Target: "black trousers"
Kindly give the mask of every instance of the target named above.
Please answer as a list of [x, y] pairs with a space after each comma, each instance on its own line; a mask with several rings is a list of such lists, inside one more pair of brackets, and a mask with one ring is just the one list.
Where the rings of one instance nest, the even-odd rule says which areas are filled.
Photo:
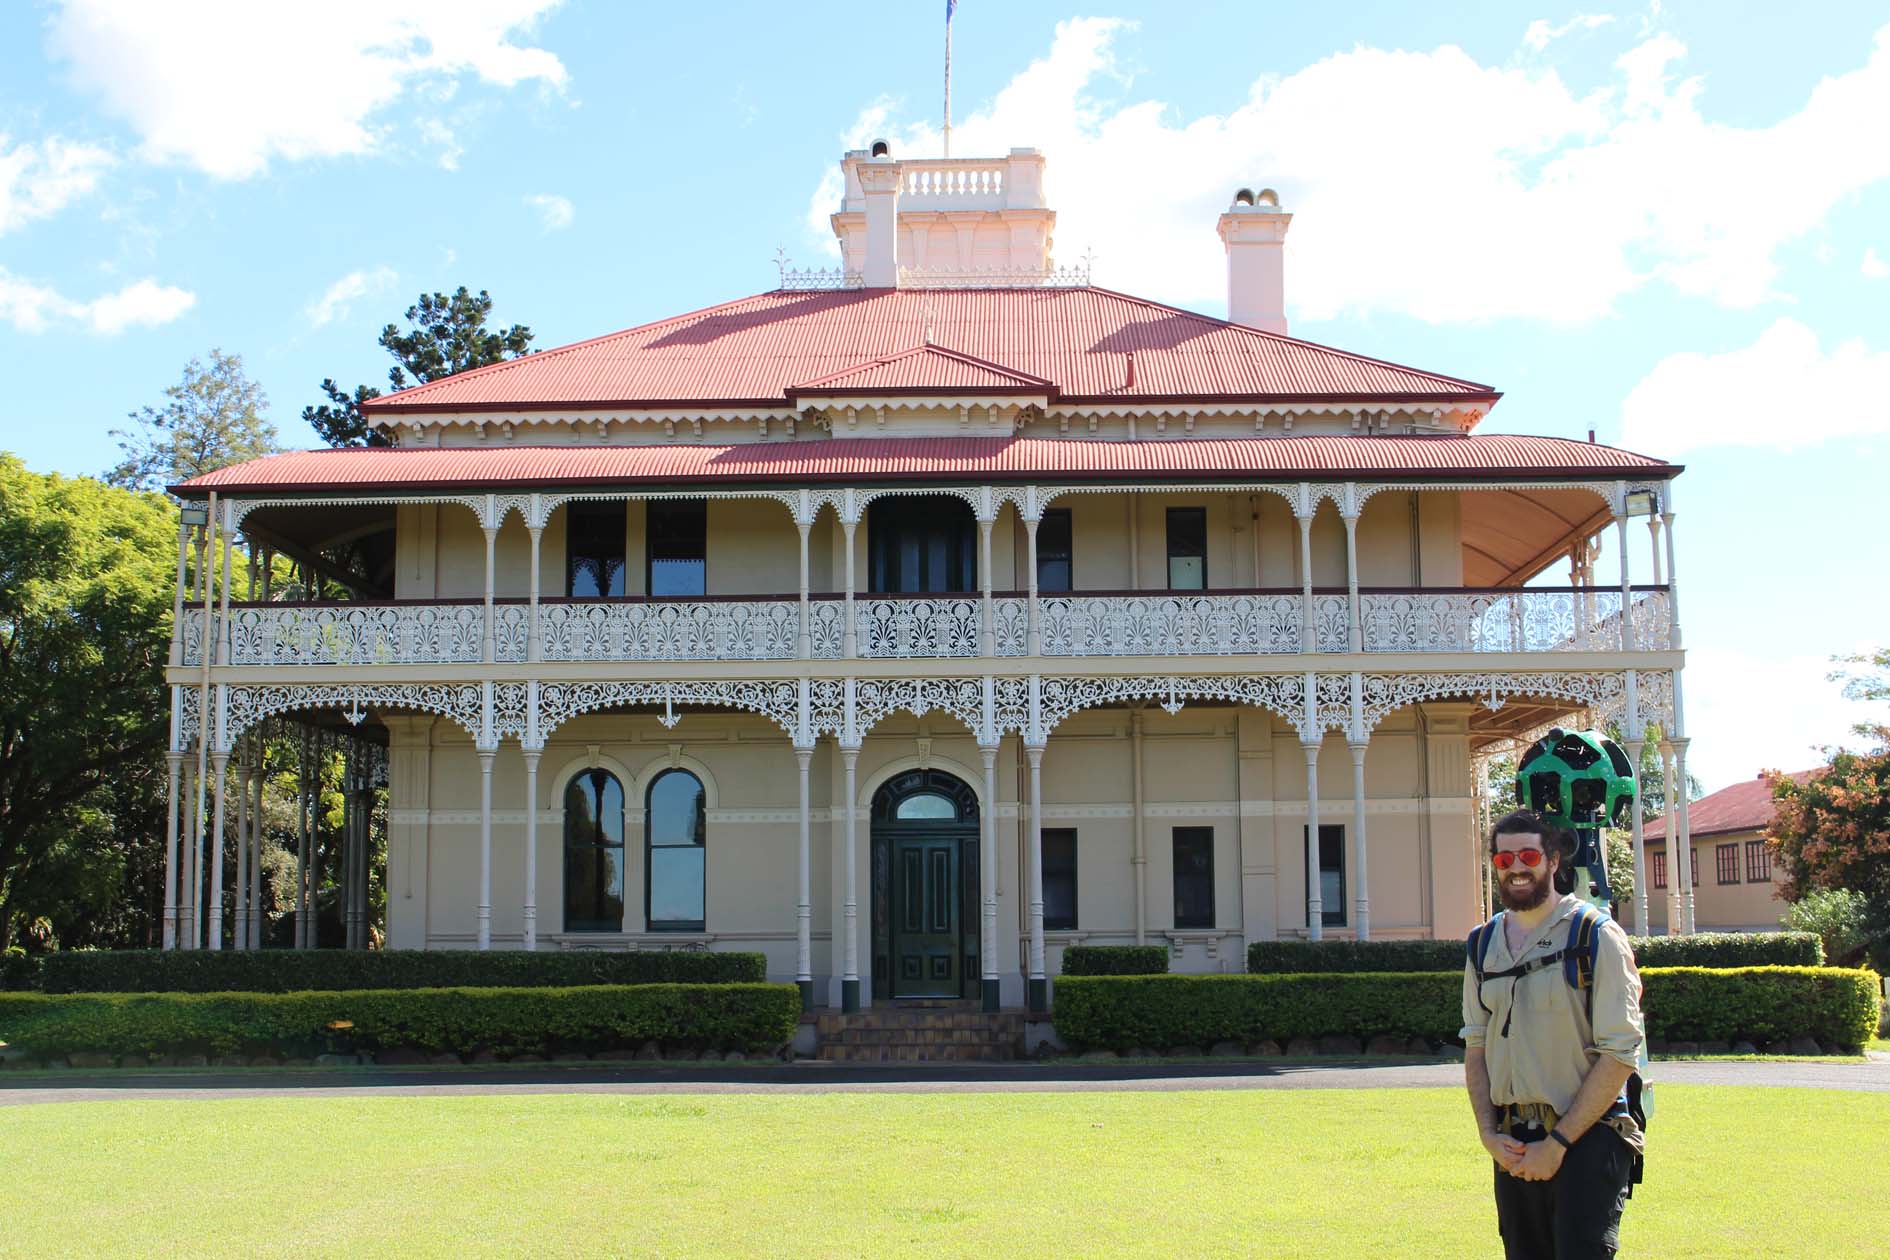
[[[1568, 1151], [1555, 1177], [1547, 1182], [1522, 1181], [1495, 1165], [1495, 1201], [1506, 1260], [1610, 1260], [1616, 1254], [1621, 1216], [1629, 1192], [1633, 1151], [1615, 1131], [1597, 1122]], [[1509, 1135], [1525, 1142], [1546, 1139], [1543, 1129], [1514, 1126]]]

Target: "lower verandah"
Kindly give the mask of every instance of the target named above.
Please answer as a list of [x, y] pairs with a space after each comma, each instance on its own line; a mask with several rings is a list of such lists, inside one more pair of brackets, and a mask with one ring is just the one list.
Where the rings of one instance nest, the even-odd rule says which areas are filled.
[[[1042, 755], [1044, 974], [1055, 977], [1065, 944], [1143, 942], [1168, 946], [1174, 971], [1241, 972], [1248, 942], [1308, 932], [1307, 763], [1296, 729], [1258, 708], [1192, 705], [1172, 714], [1153, 706], [1082, 711], [1057, 726]], [[766, 954], [770, 979], [797, 979], [800, 815], [798, 755], [775, 724], [755, 715], [690, 710], [671, 728], [655, 713], [602, 712], [561, 725], [541, 753], [536, 776], [535, 948], [742, 948]], [[1480, 868], [1473, 829], [1469, 701], [1416, 704], [1390, 715], [1372, 732], [1364, 761], [1365, 879], [1359, 879], [1352, 750], [1340, 734], [1327, 735], [1319, 755], [1321, 932], [1349, 937], [1365, 913], [1374, 937], [1460, 936], [1477, 918]], [[874, 803], [919, 781], [964, 785], [976, 817], [990, 808], [995, 830], [996, 976], [1004, 1005], [1023, 1005], [1030, 968], [1029, 753], [1015, 736], [1004, 738], [994, 760], [995, 808], [987, 800], [982, 750], [958, 720], [938, 713], [887, 718], [862, 743], [855, 768], [854, 901], [861, 997], [902, 995], [876, 967], [895, 891], [873, 866], [875, 823]], [[482, 768], [472, 740], [452, 722], [389, 711], [387, 941], [389, 948], [475, 948], [479, 934]], [[820, 741], [809, 757], [811, 975], [815, 1002], [840, 1006], [848, 934], [844, 754], [832, 740]], [[526, 942], [526, 766], [517, 745], [505, 745], [492, 760], [490, 945], [515, 949]], [[595, 844], [598, 833], [582, 816], [567, 828], [567, 802], [589, 809], [621, 801], [620, 898], [599, 898], [592, 877], [567, 887], [567, 843]], [[953, 881], [954, 906], [939, 907], [970, 940], [962, 966], [988, 970], [978, 938], [981, 893], [977, 880]], [[699, 857], [679, 851], [664, 799], [695, 782], [703, 797]]]

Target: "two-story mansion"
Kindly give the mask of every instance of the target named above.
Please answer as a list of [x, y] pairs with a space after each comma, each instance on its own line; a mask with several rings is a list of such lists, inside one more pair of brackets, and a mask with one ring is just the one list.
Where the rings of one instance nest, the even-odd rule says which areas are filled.
[[[1240, 191], [1220, 220], [1231, 322], [1106, 290], [1053, 266], [1041, 155], [1024, 149], [994, 160], [901, 160], [884, 143], [845, 155], [837, 272], [785, 273], [774, 290], [421, 385], [363, 408], [392, 447], [281, 453], [187, 482], [175, 653], [170, 938], [181, 947], [255, 944], [258, 727], [385, 759], [385, 862], [369, 861], [364, 806], [325, 839], [304, 811], [301, 861], [341, 873], [350, 944], [362, 945], [368, 887], [384, 888], [391, 948], [758, 949], [817, 1006], [940, 995], [1039, 1009], [1066, 944], [1154, 942], [1185, 971], [1240, 971], [1248, 941], [1285, 936], [1459, 936], [1483, 911], [1473, 760], [1549, 723], [1620, 722], [1634, 751], [1656, 723], [1685, 774], [1670, 463], [1587, 441], [1478, 433], [1500, 395], [1490, 387], [1294, 339], [1286, 334], [1282, 253], [1290, 217], [1270, 191]], [[342, 600], [305, 600], [306, 580], [231, 602], [231, 544], [292, 561]]]

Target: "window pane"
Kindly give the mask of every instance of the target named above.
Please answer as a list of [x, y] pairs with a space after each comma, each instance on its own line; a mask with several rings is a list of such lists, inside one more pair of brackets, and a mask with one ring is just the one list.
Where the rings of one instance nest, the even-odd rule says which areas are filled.
[[1664, 851], [1647, 854], [1652, 888], [1657, 889], [1665, 889], [1667, 885], [1666, 860]]
[[624, 594], [626, 507], [623, 503], [602, 503], [580, 502], [567, 507], [567, 571], [566, 594], [575, 598], [616, 597]]
[[1188, 827], [1173, 829], [1175, 924], [1176, 928], [1212, 928], [1214, 920], [1212, 828]]
[[648, 591], [651, 596], [698, 597], [706, 593], [706, 502], [702, 500], [657, 500], [647, 505], [648, 569]]
[[1044, 592], [1066, 592], [1072, 589], [1073, 563], [1071, 514], [1069, 509], [1053, 509], [1044, 512], [1037, 531], [1038, 588]]
[[1044, 906], [1044, 927], [1050, 930], [1074, 930], [1077, 926], [1077, 884], [1076, 831], [1072, 829], [1045, 829], [1042, 833], [1042, 882]]
[[899, 802], [896, 811], [896, 817], [901, 820], [930, 819], [955, 820], [957, 816], [953, 803], [943, 796], [931, 793], [922, 793], [910, 796]]
[[873, 593], [928, 593], [975, 591], [976, 524], [968, 504], [954, 496], [893, 496], [875, 500], [867, 509], [869, 590]]
[[1205, 508], [1169, 508], [1166, 515], [1167, 527], [1168, 582], [1170, 589], [1183, 590], [1206, 589], [1206, 535]]
[[648, 802], [648, 842], [654, 847], [681, 846], [701, 846], [705, 840], [705, 808], [704, 791], [699, 780], [688, 771], [672, 770], [660, 775], [650, 787]]
[[[1342, 824], [1323, 824], [1319, 830], [1319, 884], [1321, 904], [1321, 924], [1327, 926], [1343, 926], [1346, 922], [1344, 865], [1345, 829]], [[1310, 882], [1307, 894], [1310, 902]]]
[[571, 931], [622, 931], [624, 878], [622, 844], [623, 795], [620, 782], [607, 771], [597, 770], [579, 774], [570, 782], [565, 794], [565, 929]]
[[1747, 881], [1755, 883], [1768, 882], [1771, 878], [1771, 857], [1764, 841], [1756, 840], [1746, 842], [1747, 872]]
[[704, 919], [704, 851], [697, 847], [653, 847], [650, 851], [650, 897], [649, 918], [652, 926], [663, 924], [701, 924]]
[[1717, 882], [1721, 884], [1736, 884], [1740, 882], [1739, 867], [1739, 852], [1737, 844], [1716, 845], [1716, 868]]

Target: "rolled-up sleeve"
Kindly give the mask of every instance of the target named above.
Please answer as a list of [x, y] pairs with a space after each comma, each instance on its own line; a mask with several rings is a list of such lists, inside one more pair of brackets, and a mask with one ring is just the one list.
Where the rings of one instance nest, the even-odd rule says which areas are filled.
[[1466, 1047], [1479, 1049], [1484, 1046], [1489, 1015], [1482, 1006], [1474, 969], [1466, 963], [1462, 993], [1462, 1013], [1463, 1025], [1459, 1033]]
[[1636, 1066], [1644, 1046], [1645, 1028], [1641, 1005], [1642, 984], [1628, 939], [1617, 923], [1608, 922], [1599, 937], [1594, 977], [1593, 1026], [1592, 1033], [1596, 1051], [1629, 1066]]

